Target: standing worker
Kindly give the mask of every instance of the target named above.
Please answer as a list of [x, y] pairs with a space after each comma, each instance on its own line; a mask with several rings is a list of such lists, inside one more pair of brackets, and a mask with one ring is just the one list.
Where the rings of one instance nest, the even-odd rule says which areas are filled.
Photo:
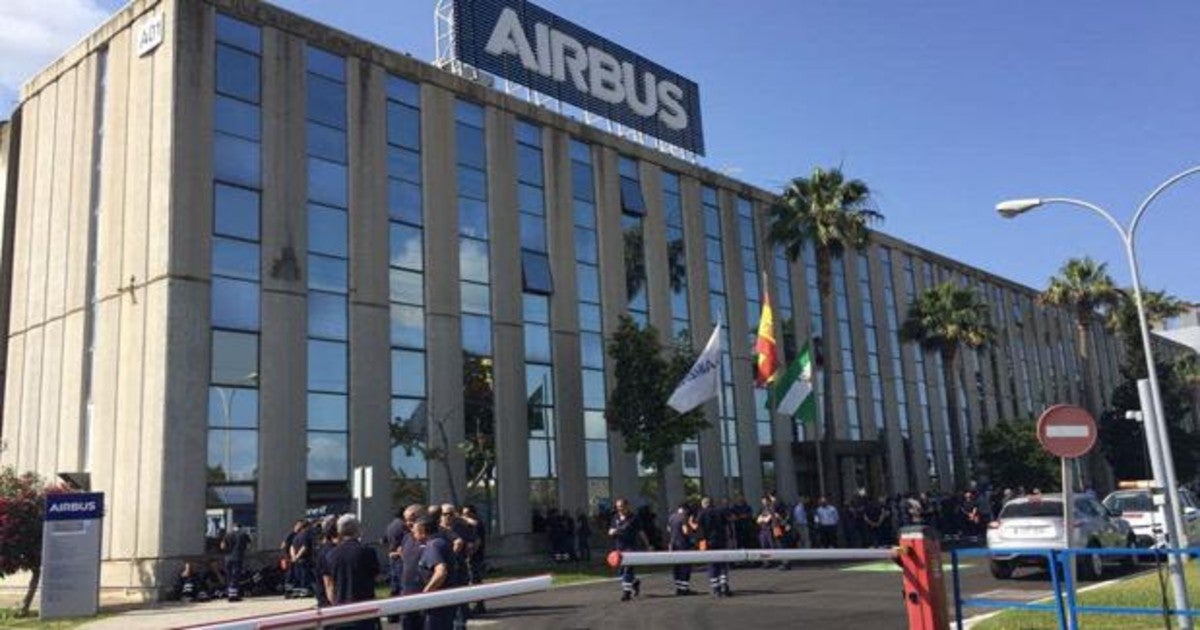
[[[329, 601], [334, 605], [373, 600], [375, 596], [375, 580], [381, 571], [376, 551], [360, 542], [361, 528], [359, 522], [353, 514], [345, 514], [338, 518], [336, 526], [338, 544], [328, 552], [324, 562], [328, 565], [328, 574], [324, 575], [322, 581]], [[345, 630], [378, 630], [380, 626], [378, 617], [340, 625]]]
[[[668, 551], [686, 551], [692, 549], [691, 536], [696, 530], [696, 524], [695, 520], [686, 504], [680, 504], [675, 511], [668, 519]], [[690, 582], [691, 564], [678, 564], [673, 566], [673, 577], [676, 596], [682, 596], [691, 595]]]
[[[608, 533], [613, 540], [614, 548], [618, 551], [635, 551], [639, 549], [639, 542], [644, 543], [648, 548], [648, 541], [637, 519], [631, 510], [627, 501], [623, 498], [618, 498], [615, 502], [616, 511], [612, 519]], [[622, 590], [621, 602], [628, 601], [634, 596], [640, 596], [640, 580], [636, 578], [636, 574], [633, 566], [621, 566]]]
[[[416, 524], [414, 528], [415, 540], [423, 546], [418, 566], [423, 587], [421, 592], [428, 593], [464, 585], [458, 580], [461, 573], [455, 565], [459, 560], [444, 532], [440, 531], [438, 520], [427, 517]], [[425, 611], [424, 630], [452, 630], [455, 626], [456, 617], [463, 608], [459, 606], [444, 606]]]
[[[709, 551], [721, 550], [729, 548], [730, 539], [729, 534], [729, 517], [726, 509], [714, 506], [711, 497], [705, 496], [701, 502], [701, 509], [697, 516], [700, 533], [705, 543], [705, 549]], [[711, 592], [715, 597], [728, 597], [733, 595], [728, 582], [728, 564], [723, 562], [713, 562], [708, 565], [708, 573]]]
[[792, 521], [794, 529], [796, 547], [802, 549], [810, 548], [812, 544], [810, 533], [809, 517], [806, 505], [808, 498], [801, 495], [792, 510]]
[[227, 581], [227, 597], [230, 602], [241, 601], [241, 594], [239, 588], [243, 569], [246, 551], [250, 544], [249, 535], [235, 522], [229, 531], [221, 541], [220, 546], [221, 550], [225, 552], [225, 570]]
[[825, 496], [819, 498], [815, 516], [818, 530], [818, 547], [825, 548], [837, 548], [837, 533], [839, 521], [839, 514], [837, 508], [828, 502]]

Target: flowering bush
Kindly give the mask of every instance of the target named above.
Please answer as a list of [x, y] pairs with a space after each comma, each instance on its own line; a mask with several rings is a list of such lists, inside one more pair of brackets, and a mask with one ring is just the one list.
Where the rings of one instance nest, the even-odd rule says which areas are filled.
[[30, 471], [19, 475], [14, 469], [7, 467], [0, 471], [0, 578], [22, 571], [30, 571], [32, 575], [31, 581], [19, 613], [22, 617], [27, 614], [40, 576], [43, 520], [46, 488], [40, 477]]

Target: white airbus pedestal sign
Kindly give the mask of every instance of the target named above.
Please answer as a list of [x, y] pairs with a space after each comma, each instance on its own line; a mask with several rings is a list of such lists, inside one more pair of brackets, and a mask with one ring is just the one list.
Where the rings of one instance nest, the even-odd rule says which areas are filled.
[[65, 493], [47, 495], [43, 529], [40, 619], [89, 616], [98, 612], [101, 542], [104, 493]]

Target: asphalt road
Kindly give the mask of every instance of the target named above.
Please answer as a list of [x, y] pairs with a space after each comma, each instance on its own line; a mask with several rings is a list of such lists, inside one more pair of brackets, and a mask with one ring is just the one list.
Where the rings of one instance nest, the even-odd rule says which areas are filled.
[[[659, 571], [642, 576], [642, 596], [630, 602], [619, 602], [620, 586], [616, 580], [555, 589], [549, 592], [489, 602], [489, 614], [471, 621], [470, 628], [573, 630], [617, 628], [622, 630], [674, 628], [678, 630], [735, 628], [748, 623], [757, 628], [784, 627], [902, 629], [908, 628], [901, 596], [901, 574], [887, 562], [816, 566], [810, 564], [785, 572], [774, 569], [745, 568], [732, 571], [729, 577], [736, 596], [728, 599], [717, 599], [705, 594], [676, 598], [669, 573]], [[1029, 601], [1050, 595], [1050, 583], [1046, 573], [1036, 569], [1020, 569], [1012, 580], [994, 580], [981, 558], [969, 558], [959, 576], [964, 597], [998, 598]], [[700, 570], [692, 578], [693, 589], [707, 591], [706, 575]], [[948, 601], [952, 601], [952, 572], [947, 568], [945, 575]], [[965, 618], [994, 610], [982, 608], [965, 610]], [[1110, 566], [1107, 578], [1116, 577], [1122, 573]]]

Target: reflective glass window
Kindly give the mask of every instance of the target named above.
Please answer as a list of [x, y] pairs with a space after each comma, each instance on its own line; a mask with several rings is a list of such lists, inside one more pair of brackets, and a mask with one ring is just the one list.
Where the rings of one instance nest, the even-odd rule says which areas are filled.
[[524, 290], [537, 293], [550, 294], [553, 289], [548, 257], [544, 254], [527, 251], [522, 251], [523, 278]]
[[345, 210], [314, 204], [308, 204], [308, 249], [312, 252], [341, 257], [348, 257], [348, 214]]
[[346, 207], [348, 203], [348, 196], [347, 167], [343, 164], [339, 164], [315, 158], [308, 158], [308, 195], [311, 200], [333, 206]]
[[425, 348], [425, 327], [422, 307], [397, 304], [390, 304], [390, 337], [392, 345], [411, 348]]
[[347, 298], [343, 295], [315, 291], [311, 291], [308, 296], [308, 332], [310, 336], [329, 339], [346, 340], [348, 332]]
[[260, 249], [258, 245], [253, 243], [220, 237], [213, 237], [212, 267], [214, 275], [218, 275], [249, 280], [258, 280], [260, 276]]
[[581, 362], [583, 367], [603, 369], [604, 355], [604, 345], [603, 338], [599, 333], [593, 332], [580, 332], [581, 352]]
[[518, 208], [521, 212], [544, 216], [545, 210], [545, 198], [544, 191], [541, 187], [520, 183], [518, 186]]
[[517, 144], [517, 157], [518, 179], [523, 182], [535, 185], [542, 185], [544, 180], [542, 157], [542, 150], [521, 144]]
[[257, 389], [226, 387], [210, 387], [209, 392], [208, 419], [208, 426], [215, 428], [232, 428], [253, 429], [258, 426], [258, 393]]
[[260, 323], [259, 287], [257, 283], [218, 277], [213, 277], [212, 282], [212, 303], [211, 310], [213, 327], [258, 331]]
[[462, 339], [464, 352], [478, 356], [490, 356], [492, 352], [491, 333], [491, 320], [487, 317], [472, 315], [462, 315]]
[[458, 164], [479, 169], [486, 169], [486, 153], [483, 129], [462, 124], [457, 124], [456, 129], [456, 159]]
[[346, 259], [311, 254], [307, 256], [309, 274], [308, 283], [309, 289], [314, 289], [346, 293], [348, 287], [347, 283], [348, 265]]
[[636, 216], [644, 216], [646, 211], [645, 203], [640, 184], [637, 180], [622, 178], [620, 181], [620, 189], [622, 208], [625, 213]]
[[233, 98], [218, 95], [215, 100], [214, 123], [215, 130], [255, 141], [261, 140], [261, 112], [258, 106]]
[[465, 313], [469, 313], [487, 316], [490, 312], [490, 289], [488, 285], [465, 282], [460, 283], [460, 292], [461, 310]]
[[488, 247], [487, 242], [466, 238], [460, 238], [460, 248], [459, 252], [460, 262], [460, 277], [464, 280], [485, 283], [489, 282], [490, 276], [489, 270]]
[[346, 66], [343, 58], [318, 48], [308, 47], [306, 51], [306, 68], [308, 72], [318, 74], [343, 83], [346, 78]]
[[525, 366], [525, 377], [527, 404], [533, 406], [552, 406], [554, 402], [554, 392], [552, 370], [550, 365], [530, 363]]
[[524, 328], [524, 336], [525, 356], [526, 360], [547, 362], [551, 360], [550, 337], [549, 327], [543, 324], [525, 323]]
[[464, 197], [458, 199], [460, 235], [485, 239], [489, 236], [488, 227], [487, 205], [485, 201]]
[[487, 200], [487, 186], [486, 175], [483, 170], [471, 167], [459, 166], [457, 170], [458, 192], [459, 195], [482, 200]]
[[518, 142], [527, 145], [537, 147], [541, 147], [541, 127], [523, 120], [518, 120], [515, 126], [515, 134]]
[[549, 324], [549, 299], [545, 296], [526, 293], [522, 295], [523, 316], [526, 321], [544, 324]]
[[347, 345], [343, 342], [328, 341], [309, 339], [307, 343], [308, 347], [308, 386], [310, 390], [343, 393], [347, 392]]
[[606, 441], [586, 441], [586, 459], [587, 475], [590, 477], [607, 477], [609, 473], [608, 450]]
[[584, 142], [572, 138], [569, 142], [569, 155], [571, 160], [584, 163], [590, 163], [591, 159], [591, 152], [590, 145]]
[[258, 335], [251, 333], [241, 333], [219, 330], [212, 330], [212, 348], [211, 383], [218, 384], [240, 386], [257, 386], [258, 376]]
[[423, 305], [423, 279], [420, 273], [391, 268], [389, 272], [389, 297], [391, 301], [417, 305]]
[[330, 433], [324, 432], [310, 432], [307, 436], [308, 447], [307, 470], [307, 477], [309, 481], [341, 481], [348, 479], [348, 434], [343, 432]]
[[347, 140], [345, 131], [310, 121], [307, 125], [307, 150], [309, 155], [340, 163], [347, 163]]
[[261, 146], [256, 142], [218, 132], [213, 135], [213, 160], [214, 178], [224, 182], [255, 188], [259, 187], [261, 179]]
[[594, 186], [592, 168], [590, 164], [577, 162], [573, 162], [571, 166], [572, 188], [572, 194], [575, 199], [581, 200], [589, 202], [594, 202]]
[[259, 28], [255, 26], [219, 12], [217, 12], [215, 21], [216, 41], [232, 45], [254, 53], [261, 54], [261, 33]]
[[600, 331], [602, 319], [599, 304], [579, 303], [579, 313], [580, 329], [590, 331]]
[[388, 184], [388, 197], [389, 217], [394, 220], [398, 220], [415, 225], [422, 225], [423, 221], [422, 210], [422, 187], [417, 184], [389, 177]]
[[402, 350], [393, 350], [391, 354], [392, 358], [391, 364], [392, 368], [391, 383], [392, 394], [396, 396], [403, 396], [420, 397], [425, 395], [426, 390], [425, 367], [425, 353]]
[[216, 93], [232, 96], [251, 103], [260, 103], [260, 60], [258, 56], [229, 46], [218, 44], [216, 48]]
[[476, 104], [459, 100], [455, 102], [455, 121], [461, 123], [482, 128], [484, 124], [484, 108]]
[[585, 301], [599, 303], [600, 299], [599, 290], [599, 281], [597, 268], [593, 266], [585, 264], [577, 264], [577, 272], [579, 299]]
[[307, 398], [307, 427], [311, 430], [336, 431], [346, 431], [348, 427], [348, 401], [347, 396], [338, 394], [330, 394], [308, 393]]
[[598, 262], [598, 253], [595, 233], [589, 229], [576, 227], [574, 231], [574, 238], [576, 257], [580, 262], [585, 262], [595, 264]]
[[388, 147], [388, 176], [399, 178], [411, 182], [420, 182], [422, 174], [420, 153], [414, 150], [396, 147]]
[[594, 204], [576, 199], [573, 203], [574, 220], [576, 225], [585, 228], [596, 229], [596, 214]]
[[605, 407], [606, 394], [604, 384], [604, 375], [602, 371], [592, 370], [582, 370], [583, 407], [593, 409], [599, 409]]
[[545, 219], [542, 217], [530, 215], [522, 213], [520, 216], [520, 236], [521, 246], [523, 249], [541, 252], [547, 251], [546, 235], [545, 228]]
[[388, 124], [387, 141], [391, 144], [416, 150], [420, 148], [420, 115], [419, 110], [405, 105], [394, 103], [388, 103], [387, 108]]
[[593, 410], [585, 410], [583, 413], [584, 419], [585, 439], [605, 439], [607, 436], [607, 424], [603, 411]]
[[225, 185], [219, 183], [214, 186], [214, 233], [257, 241], [259, 237], [259, 193], [248, 189]]
[[386, 86], [387, 98], [415, 107], [419, 107], [420, 103], [420, 85], [415, 82], [392, 75], [388, 75]]
[[405, 225], [392, 223], [390, 227], [390, 262], [392, 266], [415, 270], [423, 270], [423, 246], [422, 239], [423, 233], [421, 229]]
[[254, 481], [257, 472], [258, 432], [249, 430], [228, 430], [215, 428], [208, 431], [208, 471], [210, 481], [225, 482]]
[[312, 74], [307, 74], [307, 119], [339, 129], [346, 129], [346, 88], [343, 84]]

